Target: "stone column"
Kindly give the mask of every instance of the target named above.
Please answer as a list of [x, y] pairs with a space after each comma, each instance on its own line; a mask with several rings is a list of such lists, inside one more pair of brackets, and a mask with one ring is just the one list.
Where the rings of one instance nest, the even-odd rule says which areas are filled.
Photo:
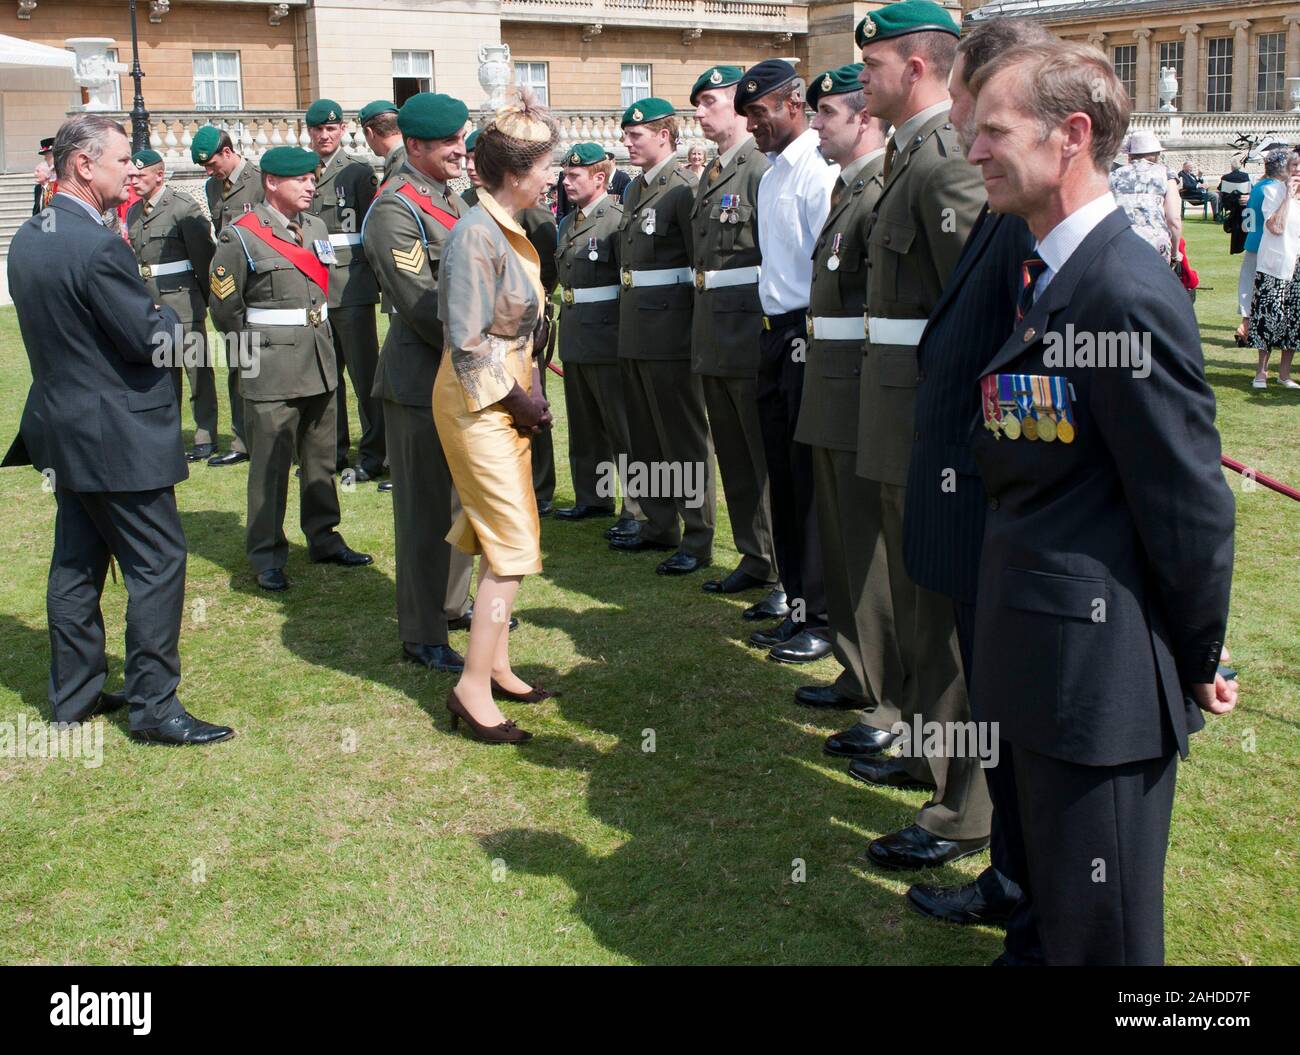
[[1184, 113], [1201, 112], [1203, 95], [1199, 85], [1199, 25], [1195, 23], [1185, 23], [1179, 27], [1184, 36], [1183, 74], [1180, 80], [1180, 92], [1182, 100], [1180, 110]]
[[1286, 55], [1285, 78], [1300, 77], [1300, 13], [1289, 13], [1283, 16], [1283, 21], [1286, 26]]
[[1249, 19], [1236, 19], [1229, 23], [1229, 27], [1235, 32], [1234, 47], [1232, 98], [1232, 111], [1240, 113], [1248, 112], [1250, 91], [1249, 74], [1249, 47], [1250, 43], [1249, 30], [1251, 24]]
[[1135, 97], [1133, 101], [1133, 109], [1138, 112], [1149, 112], [1158, 108], [1153, 104], [1152, 61], [1152, 31], [1146, 27], [1133, 31], [1136, 48]]

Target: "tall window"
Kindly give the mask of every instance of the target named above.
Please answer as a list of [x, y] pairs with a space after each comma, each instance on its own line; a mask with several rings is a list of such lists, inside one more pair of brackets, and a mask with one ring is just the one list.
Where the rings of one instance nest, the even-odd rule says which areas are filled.
[[408, 99], [417, 93], [433, 91], [433, 54], [428, 51], [392, 51], [393, 102], [400, 107]]
[[194, 99], [196, 110], [242, 110], [242, 98], [239, 51], [197, 51], [193, 53]]
[[1283, 109], [1283, 94], [1285, 75], [1285, 33], [1261, 34], [1258, 38], [1258, 65], [1256, 109], [1260, 111], [1275, 111]]
[[1178, 81], [1179, 89], [1172, 102], [1175, 108], [1181, 110], [1183, 97], [1183, 81], [1184, 41], [1166, 41], [1159, 44], [1159, 66], [1163, 68], [1173, 66]]
[[621, 105], [625, 109], [638, 100], [651, 96], [651, 64], [622, 64], [621, 69]]
[[1123, 85], [1131, 101], [1136, 99], [1136, 75], [1137, 45], [1130, 45], [1116, 46], [1113, 50], [1113, 63], [1116, 75]]
[[532, 90], [540, 104], [549, 107], [548, 66], [546, 62], [515, 62], [516, 85], [521, 89], [528, 88]]
[[1221, 38], [1212, 38], [1207, 41], [1207, 79], [1206, 112], [1227, 112], [1231, 110], [1232, 102], [1232, 76], [1234, 41], [1230, 36]]

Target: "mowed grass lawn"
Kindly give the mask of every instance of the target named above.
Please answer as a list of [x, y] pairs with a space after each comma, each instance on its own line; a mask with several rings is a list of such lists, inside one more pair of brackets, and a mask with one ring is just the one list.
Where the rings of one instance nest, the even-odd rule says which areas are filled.
[[[256, 589], [243, 554], [246, 469], [198, 467], [177, 492], [190, 551], [181, 699], [196, 715], [236, 727], [235, 740], [209, 749], [168, 750], [131, 744], [121, 715], [105, 722], [103, 766], [89, 769], [76, 759], [0, 759], [0, 961], [28, 963], [425, 963], [429, 962], [985, 964], [1000, 951], [1000, 931], [939, 925], [908, 910], [902, 895], [916, 875], [879, 873], [859, 860], [868, 839], [910, 823], [918, 794], [866, 790], [819, 749], [841, 716], [812, 714], [790, 702], [796, 685], [834, 677], [833, 660], [804, 670], [779, 666], [745, 645], [744, 599], [720, 600], [700, 592], [701, 575], [671, 581], [654, 575], [655, 557], [610, 553], [600, 534], [608, 522], [543, 523], [544, 574], [523, 584], [512, 650], [522, 674], [564, 689], [559, 700], [505, 709], [538, 737], [523, 749], [484, 746], [449, 732], [443, 701], [453, 680], [398, 661], [391, 501], [369, 484], [341, 494], [342, 530], [351, 546], [375, 553], [374, 567], [351, 571], [309, 564], [290, 498], [291, 591], [276, 597]], [[1167, 877], [1167, 955], [1172, 963], [1252, 964], [1294, 961], [1298, 918], [1296, 801], [1300, 505], [1228, 474], [1238, 507], [1237, 565], [1229, 643], [1242, 675], [1243, 701], [1233, 716], [1210, 722], [1181, 771]], [[1249, 388], [1255, 353], [1232, 346], [1237, 266], [1218, 227], [1190, 219], [1190, 249], [1207, 287], [1196, 303], [1226, 451], [1266, 473], [1300, 484], [1300, 393]], [[0, 472], [0, 722], [48, 717], [44, 591], [55, 504], [32, 470]], [[0, 311], [0, 442], [14, 433], [30, 378], [12, 307]], [[124, 590], [110, 581], [104, 596], [113, 689], [122, 685]], [[560, 505], [571, 499], [561, 385], [554, 383]], [[923, 878], [953, 884], [977, 875], [987, 858], [977, 857]], [[715, 562], [725, 569], [736, 562], [725, 511], [720, 509]]]

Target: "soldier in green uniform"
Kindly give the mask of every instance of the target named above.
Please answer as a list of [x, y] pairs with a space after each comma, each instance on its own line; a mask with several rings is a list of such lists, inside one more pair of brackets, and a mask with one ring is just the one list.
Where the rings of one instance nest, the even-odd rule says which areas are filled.
[[704, 591], [728, 594], [767, 586], [769, 595], [744, 613], [748, 619], [782, 618], [789, 611], [782, 591], [778, 590], [766, 462], [758, 414], [757, 377], [762, 310], [758, 295], [760, 253], [757, 243], [756, 199], [758, 182], [770, 164], [746, 129], [746, 119], [734, 110], [735, 87], [745, 72], [738, 66], [713, 66], [696, 80], [690, 96], [703, 132], [719, 149], [717, 160], [700, 176], [692, 210], [695, 301], [693, 310], [692, 369], [700, 377], [736, 548], [742, 554], [739, 566], [725, 577], [703, 583]]
[[350, 550], [336, 529], [341, 515], [333, 475], [336, 429], [336, 363], [329, 322], [328, 293], [335, 256], [324, 223], [305, 211], [312, 201], [317, 156], [294, 146], [267, 150], [262, 160], [264, 201], [228, 225], [220, 234], [209, 280], [211, 313], [220, 329], [241, 335], [240, 389], [245, 399], [250, 453], [246, 550], [260, 587], [277, 592], [289, 586], [283, 571], [289, 550], [283, 527], [292, 459], [296, 454], [301, 467], [300, 490], [301, 524], [313, 562], [354, 566], [372, 564], [372, 557]]
[[375, 100], [363, 107], [357, 116], [367, 143], [373, 153], [384, 161], [380, 185], [386, 183], [400, 168], [405, 158], [405, 149], [397, 122], [398, 107], [389, 100]]
[[[899, 690], [900, 665], [893, 627], [883, 547], [859, 545], [859, 526], [865, 510], [878, 520], [878, 491], [856, 474], [859, 388], [865, 338], [867, 237], [871, 214], [881, 190], [886, 127], [867, 113], [859, 79], [861, 64], [850, 64], [818, 75], [810, 80], [807, 95], [822, 156], [840, 167], [828, 217], [816, 243], [808, 316], [805, 375], [795, 439], [811, 447], [818, 529], [823, 558], [828, 619], [833, 652], [843, 668], [833, 686], [804, 686], [796, 690], [795, 701], [806, 706], [871, 710], [882, 704], [884, 686]], [[832, 747], [856, 754], [886, 747], [893, 735], [860, 724], [852, 732], [859, 738], [848, 746], [843, 733]], [[897, 716], [897, 700], [887, 703]]]
[[[556, 261], [557, 227], [554, 217], [549, 209], [539, 205], [523, 210], [517, 219], [538, 255], [541, 270], [540, 275], [543, 288], [549, 296], [557, 281]], [[538, 507], [539, 516], [546, 517], [552, 514], [556, 481], [552, 430], [546, 429], [533, 435], [531, 449], [533, 485]], [[477, 205], [477, 191], [481, 183], [475, 169], [473, 151], [479, 132], [475, 130], [466, 137], [465, 169], [472, 186], [461, 196], [468, 206]], [[547, 370], [541, 372], [543, 398], [545, 394]]]
[[[614, 478], [621, 463], [625, 467], [629, 448], [622, 378], [618, 360], [619, 275], [615, 245], [624, 210], [607, 192], [615, 163], [597, 143], [575, 143], [562, 160], [562, 177], [566, 193], [575, 207], [560, 222], [555, 260], [561, 286], [561, 313], [558, 344], [563, 365], [571, 473], [575, 491], [575, 506], [555, 512], [557, 519], [573, 521], [614, 515]], [[620, 521], [626, 532], [634, 532], [640, 506], [628, 493], [625, 480]]]
[[[881, 706], [864, 721], [882, 733], [898, 722], [969, 723], [970, 713], [950, 598], [918, 587], [907, 573], [903, 551], [903, 517], [908, 470], [914, 435], [918, 342], [986, 197], [977, 168], [965, 162], [952, 121], [947, 83], [960, 31], [946, 10], [929, 0], [900, 0], [870, 13], [856, 27], [868, 113], [894, 126], [884, 157], [884, 183], [867, 232], [867, 339], [860, 386], [857, 471], [880, 496], [858, 518], [856, 545], [884, 549], [893, 618], [905, 688], [901, 693], [886, 683]], [[923, 756], [920, 744], [909, 743], [900, 757], [857, 757], [849, 767], [853, 777], [876, 785], [933, 789], [912, 826], [872, 841], [867, 859], [886, 868], [935, 867], [975, 852], [988, 845], [992, 809], [984, 776], [975, 757]], [[885, 705], [892, 699], [900, 702], [897, 712]]]
[[419, 93], [406, 102], [397, 116], [407, 152], [403, 167], [384, 186], [363, 223], [363, 248], [393, 312], [381, 355], [375, 393], [383, 399], [388, 452], [393, 482], [398, 630], [406, 660], [451, 673], [463, 668], [463, 660], [448, 644], [448, 619], [467, 625], [472, 559], [445, 541], [460, 508], [432, 414], [432, 391], [444, 344], [443, 326], [437, 314], [439, 270], [442, 250], [451, 229], [468, 208], [447, 184], [460, 173], [468, 112], [463, 102], [441, 94]]
[[338, 404], [337, 466], [340, 472], [347, 471], [350, 443], [347, 397], [343, 366], [351, 378], [358, 406], [362, 433], [358, 442], [358, 464], [354, 472], [356, 482], [366, 482], [385, 474], [385, 446], [381, 401], [372, 395], [379, 352], [375, 307], [379, 300], [378, 284], [361, 247], [360, 227], [374, 197], [378, 179], [369, 165], [352, 157], [340, 146], [344, 129], [342, 109], [332, 100], [320, 99], [307, 108], [305, 122], [312, 145], [320, 160], [316, 172], [316, 190], [309, 211], [325, 223], [337, 261], [332, 273], [329, 295], [334, 347], [339, 360], [337, 396]]
[[[262, 198], [261, 173], [257, 166], [243, 158], [237, 153], [227, 132], [213, 125], [206, 125], [194, 135], [191, 146], [191, 158], [206, 172], [205, 194], [214, 232], [219, 235], [226, 225], [250, 211]], [[232, 438], [230, 451], [214, 453], [208, 460], [209, 465], [218, 467], [248, 460], [243, 403], [239, 388], [239, 362], [228, 361], [228, 392], [230, 404]], [[227, 338], [227, 348], [233, 343]]]
[[711, 564], [716, 498], [713, 469], [714, 456], [701, 381], [691, 368], [693, 290], [691, 217], [695, 192], [675, 159], [679, 129], [672, 105], [659, 98], [646, 98], [631, 104], [622, 115], [623, 139], [632, 162], [643, 170], [625, 189], [618, 247], [620, 268], [619, 347], [634, 468], [648, 482], [643, 490], [632, 489], [646, 518], [636, 536], [615, 534], [610, 547], [624, 551], [677, 551], [657, 566], [659, 575], [688, 574]]
[[166, 304], [176, 311], [183, 328], [183, 343], [173, 350], [172, 366], [179, 381], [179, 367], [183, 365], [191, 390], [191, 410], [195, 424], [194, 443], [186, 458], [192, 462], [213, 456], [217, 437], [217, 404], [215, 382], [206, 340], [207, 280], [215, 246], [211, 224], [196, 201], [167, 187], [164, 161], [156, 151], [142, 150], [133, 155], [132, 186], [141, 199], [133, 204], [127, 214], [127, 232], [147, 287], [156, 304]]

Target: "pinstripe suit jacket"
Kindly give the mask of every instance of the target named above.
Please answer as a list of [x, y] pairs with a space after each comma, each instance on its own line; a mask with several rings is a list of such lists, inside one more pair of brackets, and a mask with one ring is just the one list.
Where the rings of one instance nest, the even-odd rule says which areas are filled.
[[1034, 239], [1021, 218], [993, 213], [984, 206], [929, 321], [917, 350], [920, 382], [917, 391], [914, 444], [908, 475], [904, 528], [904, 556], [908, 573], [918, 585], [968, 603], [975, 602], [986, 499], [969, 443], [972, 426], [980, 411], [979, 376], [1014, 328], [1021, 264], [1033, 249]]

